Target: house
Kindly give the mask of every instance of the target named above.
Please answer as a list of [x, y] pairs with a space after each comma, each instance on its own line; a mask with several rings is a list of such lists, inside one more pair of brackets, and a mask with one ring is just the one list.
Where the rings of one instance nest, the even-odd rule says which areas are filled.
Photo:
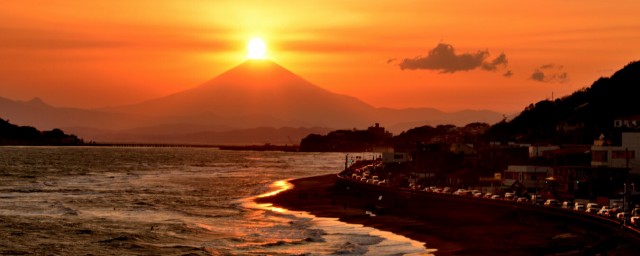
[[389, 163], [402, 163], [407, 162], [410, 160], [410, 156], [408, 153], [400, 152], [395, 152], [391, 151], [393, 152], [383, 152], [382, 155], [382, 162], [386, 164]]
[[555, 150], [560, 149], [560, 146], [554, 145], [532, 145], [528, 147], [529, 153], [529, 158], [534, 158], [541, 157], [545, 151]]
[[640, 151], [640, 132], [622, 132], [621, 145], [611, 145], [609, 141], [603, 136], [596, 140], [591, 148], [592, 156], [591, 166], [598, 167], [621, 168], [626, 168], [630, 169], [631, 173], [640, 173], [640, 161], [638, 160], [636, 152]]
[[473, 145], [460, 143], [452, 143], [450, 147], [450, 151], [455, 154], [459, 154], [470, 155], [477, 154], [476, 150], [473, 147]]
[[545, 166], [519, 165], [510, 165], [507, 170], [504, 171], [503, 180], [503, 185], [508, 186], [512, 186], [517, 183], [521, 184], [523, 186], [530, 192], [537, 192], [542, 191], [545, 187], [545, 179], [553, 174], [553, 168]]

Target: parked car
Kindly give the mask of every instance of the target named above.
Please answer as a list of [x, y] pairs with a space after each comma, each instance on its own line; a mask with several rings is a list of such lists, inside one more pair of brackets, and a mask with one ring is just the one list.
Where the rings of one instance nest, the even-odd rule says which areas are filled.
[[611, 211], [611, 208], [608, 206], [601, 206], [603, 207], [599, 210], [598, 210], [597, 214], [603, 216], [605, 216], [605, 213], [607, 213]]
[[425, 190], [423, 191], [432, 192], [438, 188], [434, 186], [430, 186], [423, 189]]
[[499, 195], [493, 195], [489, 198], [493, 199], [497, 199], [497, 200], [501, 199], [501, 196]]
[[616, 214], [623, 211], [623, 210], [622, 206], [613, 206], [610, 211], [610, 213], [614, 218]]
[[474, 193], [471, 195], [474, 197], [481, 197], [484, 195], [482, 193], [478, 192]]
[[559, 204], [558, 200], [554, 199], [548, 199], [544, 202], [544, 206], [551, 207], [558, 207], [559, 205]]
[[584, 205], [582, 204], [575, 204], [573, 210], [578, 211], [582, 211], [583, 213], [586, 209]]
[[542, 195], [531, 195], [531, 201], [535, 204], [540, 205], [544, 203], [544, 199], [543, 199]]
[[630, 214], [631, 213], [625, 212], [621, 212], [616, 215], [616, 219], [620, 220], [623, 219], [629, 218]]
[[516, 200], [516, 202], [519, 202], [524, 203], [528, 202], [528, 199], [525, 197], [518, 197]]
[[451, 188], [449, 187], [444, 187], [442, 191], [442, 193], [451, 193]]
[[504, 200], [513, 200], [515, 198], [515, 194], [510, 192], [506, 192], [504, 196]]
[[595, 203], [587, 203], [586, 208], [588, 209], [592, 208], [596, 209], [596, 211], [602, 207], [599, 204]]
[[568, 201], [564, 201], [562, 204], [561, 208], [566, 209], [571, 209], [573, 204], [572, 203]]
[[613, 218], [618, 214], [614, 213], [611, 209], [610, 211], [607, 211], [603, 213], [603, 216], [609, 218]]
[[483, 197], [484, 198], [491, 198], [493, 195], [493, 193], [488, 192], [484, 194]]
[[463, 189], [459, 189], [454, 192], [452, 193], [455, 195], [467, 195], [467, 190]]
[[630, 222], [631, 224], [632, 225], [636, 227], [640, 227], [640, 216], [634, 216], [630, 218]]
[[593, 214], [597, 214], [598, 210], [599, 209], [593, 208], [586, 208], [585, 212], [588, 213]]

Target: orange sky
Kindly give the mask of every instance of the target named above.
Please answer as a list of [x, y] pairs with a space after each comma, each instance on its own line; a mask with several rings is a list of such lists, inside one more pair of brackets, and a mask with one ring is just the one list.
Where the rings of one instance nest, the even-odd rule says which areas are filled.
[[640, 2], [635, 0], [621, 1], [450, 1], [178, 1], [23, 1], [0, 1], [0, 97], [23, 100], [39, 97], [56, 106], [97, 107], [134, 103], [191, 88], [242, 62], [246, 56], [246, 43], [252, 36], [260, 36], [267, 42], [269, 58], [314, 83], [333, 92], [351, 95], [377, 107], [433, 107], [448, 111], [467, 109], [489, 109], [510, 113], [521, 110], [530, 103], [554, 96], [562, 96], [589, 85], [599, 77], [606, 76], [633, 60], [640, 60]]

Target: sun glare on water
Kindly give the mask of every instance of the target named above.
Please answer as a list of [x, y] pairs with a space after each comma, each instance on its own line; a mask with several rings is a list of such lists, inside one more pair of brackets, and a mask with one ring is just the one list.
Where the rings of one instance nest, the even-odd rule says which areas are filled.
[[248, 46], [248, 56], [246, 56], [250, 59], [265, 59], [266, 57], [266, 45], [264, 41], [260, 38], [253, 38], [249, 41]]

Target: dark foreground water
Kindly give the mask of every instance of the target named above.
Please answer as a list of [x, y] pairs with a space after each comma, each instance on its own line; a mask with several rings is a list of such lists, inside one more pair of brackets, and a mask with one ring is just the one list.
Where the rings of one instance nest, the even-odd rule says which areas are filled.
[[286, 187], [286, 183], [276, 181], [338, 172], [344, 165], [344, 154], [224, 151], [205, 148], [129, 148], [107, 147], [0, 147], [0, 255], [36, 254], [41, 255], [279, 255], [303, 254], [314, 255], [394, 255], [427, 253], [422, 244], [403, 237], [369, 228], [342, 223], [332, 219], [314, 217], [304, 213], [285, 211], [253, 203], [252, 197]]

